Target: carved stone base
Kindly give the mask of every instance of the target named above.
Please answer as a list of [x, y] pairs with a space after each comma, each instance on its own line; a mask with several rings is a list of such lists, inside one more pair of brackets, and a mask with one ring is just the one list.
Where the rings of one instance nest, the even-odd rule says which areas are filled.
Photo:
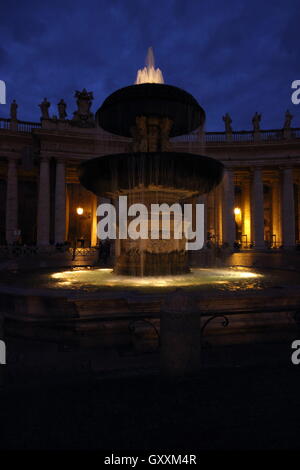
[[117, 258], [114, 270], [116, 274], [135, 276], [156, 276], [175, 275], [184, 274], [189, 272], [187, 253], [184, 251], [173, 251], [175, 252], [163, 253], [149, 253], [151, 252], [137, 253], [128, 252], [122, 254]]

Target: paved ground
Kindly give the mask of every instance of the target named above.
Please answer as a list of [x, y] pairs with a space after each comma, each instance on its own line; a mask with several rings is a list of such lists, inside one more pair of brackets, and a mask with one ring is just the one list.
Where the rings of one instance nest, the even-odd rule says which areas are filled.
[[[292, 366], [290, 359], [291, 352], [289, 345], [263, 345], [255, 347], [238, 347], [208, 350], [204, 353], [202, 373], [196, 378], [168, 383], [157, 375], [157, 357], [138, 358], [134, 376], [128, 377], [126, 364], [131, 368], [135, 358], [127, 357], [121, 374], [105, 374], [96, 371], [71, 377], [51, 377], [51, 370], [40, 381], [38, 377], [29, 382], [26, 375], [0, 393], [0, 449], [82, 449], [137, 450], [156, 451], [170, 449], [178, 451], [228, 449], [300, 449], [300, 366]], [[281, 254], [273, 256], [267, 254], [259, 257], [238, 254], [236, 262], [241, 264], [276, 267], [282, 265]], [[292, 254], [284, 259], [284, 265], [298, 269], [300, 257]], [[147, 362], [147, 370], [140, 370]], [[109, 360], [115, 364], [115, 356]]]
[[51, 383], [51, 379], [42, 385], [31, 385], [21, 384], [1, 393], [0, 416], [1, 428], [0, 449], [70, 449], [153, 450], [174, 449], [178, 451], [210, 449], [299, 449], [300, 413], [300, 366], [292, 366], [288, 358], [286, 362], [271, 353], [268, 360], [255, 364], [243, 360], [239, 365], [235, 364], [203, 368], [201, 375], [196, 378], [174, 382], [167, 382], [155, 374], [151, 376], [117, 377], [104, 380], [101, 376], [74, 378], [63, 383]]

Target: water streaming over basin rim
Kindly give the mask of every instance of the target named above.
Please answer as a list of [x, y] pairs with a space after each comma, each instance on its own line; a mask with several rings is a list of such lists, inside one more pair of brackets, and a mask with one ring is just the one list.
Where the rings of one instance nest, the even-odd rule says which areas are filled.
[[286, 285], [300, 285], [300, 273], [284, 270], [262, 270], [243, 267], [221, 268], [193, 268], [189, 274], [174, 276], [150, 277], [135, 277], [115, 275], [110, 268], [78, 267], [76, 268], [27, 271], [25, 276], [23, 271], [14, 271], [6, 272], [1, 281], [5, 285], [24, 288], [47, 289], [60, 291], [65, 290], [83, 292], [130, 290], [149, 293], [154, 292], [160, 293], [171, 291], [178, 287], [182, 287], [186, 290], [245, 291], [261, 290], [271, 287], [282, 287]]

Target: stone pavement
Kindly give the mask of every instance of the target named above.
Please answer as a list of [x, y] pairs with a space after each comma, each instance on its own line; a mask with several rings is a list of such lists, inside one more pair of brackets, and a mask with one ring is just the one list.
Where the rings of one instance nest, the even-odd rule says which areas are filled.
[[240, 449], [298, 449], [300, 413], [299, 400], [300, 366], [291, 365], [289, 345], [273, 345], [268, 347], [261, 346], [256, 349], [236, 347], [230, 351], [223, 348], [206, 355], [206, 365], [197, 377], [169, 382], [159, 376], [155, 368], [142, 373], [137, 370], [130, 376], [118, 373], [111, 377], [98, 373], [74, 376], [64, 380], [51, 380], [51, 372], [47, 381], [17, 384], [1, 392], [0, 416], [1, 422], [0, 449], [80, 449], [147, 450], [174, 449], [178, 451], [191, 450]]

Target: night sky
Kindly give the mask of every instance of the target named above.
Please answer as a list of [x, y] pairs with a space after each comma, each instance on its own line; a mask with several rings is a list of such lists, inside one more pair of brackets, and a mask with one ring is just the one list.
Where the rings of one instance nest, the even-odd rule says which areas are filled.
[[[288, 107], [294, 116], [293, 127], [300, 127], [300, 105], [296, 106], [291, 103], [291, 82], [300, 78], [300, 0], [151, 0], [114, 0], [56, 1], [10, 0], [0, 2], [0, 79], [6, 80], [8, 104], [15, 98], [19, 104], [18, 117], [23, 120], [39, 120], [40, 112], [38, 105], [45, 96], [52, 104], [50, 114], [57, 114], [56, 104], [63, 97], [68, 105], [68, 119], [76, 109], [74, 91], [84, 88], [94, 92], [93, 112], [97, 109], [106, 96], [118, 88], [134, 83], [137, 69], [144, 66], [147, 47], [153, 46], [157, 65], [162, 69], [166, 83], [182, 87], [193, 94], [206, 111], [207, 117], [206, 130], [224, 130], [222, 115], [228, 112], [232, 115], [234, 129], [250, 129], [251, 118], [256, 110], [262, 113], [262, 128], [282, 128], [284, 113]], [[0, 105], [0, 117], [9, 117], [9, 105]]]

